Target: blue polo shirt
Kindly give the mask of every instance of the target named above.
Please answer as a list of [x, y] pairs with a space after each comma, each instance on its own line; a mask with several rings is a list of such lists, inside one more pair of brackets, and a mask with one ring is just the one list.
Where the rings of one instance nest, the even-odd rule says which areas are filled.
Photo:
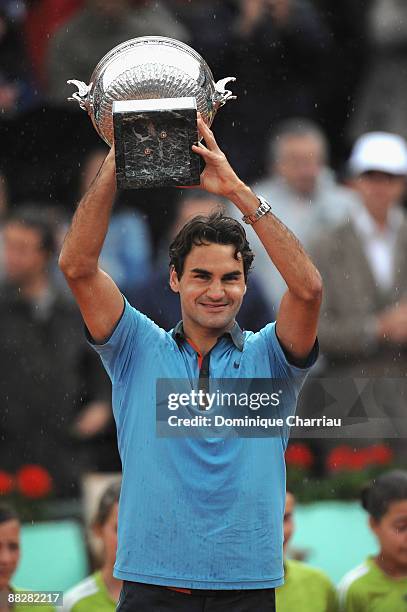
[[[287, 440], [285, 436], [260, 438], [235, 438], [193, 437], [161, 438], [156, 436], [156, 378], [196, 381], [199, 377], [198, 354], [180, 332], [179, 325], [173, 332], [166, 332], [126, 302], [123, 314], [111, 337], [102, 345], [93, 345], [101, 358], [113, 384], [113, 408], [123, 469], [122, 487], [119, 504], [118, 547], [114, 575], [120, 579], [151, 584], [200, 589], [245, 589], [277, 587], [283, 583], [283, 519], [285, 500], [285, 467], [284, 456]], [[276, 336], [274, 324], [269, 324], [257, 333], [243, 331], [236, 324], [231, 332], [220, 338], [209, 354], [209, 378], [278, 378], [287, 380], [292, 413], [306, 371], [289, 364]], [[313, 365], [317, 352], [315, 348], [307, 365]]]

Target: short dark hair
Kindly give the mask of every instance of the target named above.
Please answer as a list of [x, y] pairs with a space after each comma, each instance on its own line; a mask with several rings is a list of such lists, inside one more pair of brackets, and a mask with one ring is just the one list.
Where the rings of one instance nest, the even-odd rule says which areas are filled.
[[27, 204], [17, 208], [8, 215], [6, 223], [11, 223], [21, 225], [30, 229], [33, 229], [39, 233], [41, 242], [41, 248], [52, 256], [56, 251], [56, 226], [51, 211], [40, 207], [39, 205]]
[[374, 480], [361, 491], [361, 500], [363, 508], [368, 512], [371, 517], [378, 521], [387, 513], [389, 506], [392, 502], [407, 500], [407, 471], [401, 470], [393, 470], [383, 474]]
[[103, 526], [106, 522], [114, 505], [119, 501], [121, 486], [121, 479], [113, 482], [105, 489], [100, 499], [96, 513], [93, 521], [93, 525]]
[[1, 502], [0, 507], [0, 524], [13, 520], [17, 520], [19, 523], [19, 517], [17, 513], [12, 506], [9, 505]]
[[221, 211], [217, 211], [207, 216], [199, 215], [190, 220], [179, 232], [169, 247], [170, 265], [174, 267], [179, 279], [182, 277], [185, 259], [191, 250], [193, 246], [206, 245], [211, 243], [227, 245], [233, 245], [235, 248], [235, 259], [239, 252], [242, 256], [245, 280], [246, 281], [254, 258], [254, 254], [250, 248], [244, 229], [238, 221], [230, 217], [225, 216]]
[[277, 162], [280, 154], [281, 143], [287, 138], [292, 137], [302, 138], [311, 136], [320, 142], [325, 161], [328, 157], [328, 141], [321, 127], [317, 123], [307, 118], [299, 117], [295, 117], [284, 120], [277, 125], [271, 136], [269, 143], [269, 160], [272, 164]]

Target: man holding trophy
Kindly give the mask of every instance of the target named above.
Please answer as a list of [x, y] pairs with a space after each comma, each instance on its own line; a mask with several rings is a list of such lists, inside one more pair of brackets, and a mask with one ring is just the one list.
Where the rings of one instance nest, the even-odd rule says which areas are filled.
[[[293, 234], [272, 214], [271, 206], [255, 193], [235, 174], [201, 114], [197, 118], [198, 131], [205, 144], [193, 144], [190, 151], [206, 163], [200, 178], [200, 188], [231, 200], [242, 213], [244, 222], [253, 225], [262, 243], [287, 284], [276, 322], [255, 333], [242, 331], [234, 320], [245, 294], [247, 277], [253, 257], [241, 224], [219, 213], [190, 220], [181, 230], [170, 247], [170, 286], [181, 298], [182, 321], [168, 333], [130, 305], [109, 276], [98, 267], [98, 260], [106, 234], [116, 189], [116, 154], [113, 146], [95, 180], [79, 204], [61, 252], [60, 265], [79, 306], [87, 328], [89, 341], [100, 355], [113, 384], [113, 406], [123, 470], [118, 529], [118, 548], [114, 575], [124, 581], [118, 611], [164, 610], [197, 611], [265, 612], [275, 610], [275, 588], [283, 584], [283, 521], [285, 497], [285, 475], [284, 454], [289, 434], [258, 439], [209, 437], [157, 437], [155, 399], [157, 379], [196, 381], [200, 389], [209, 387], [211, 379], [283, 379], [292, 410], [304, 378], [317, 357], [316, 333], [322, 288], [319, 274]], [[136, 138], [131, 141], [137, 150], [134, 156], [129, 145], [115, 142], [128, 157], [125, 168], [144, 163], [145, 145]], [[159, 127], [172, 139], [173, 117], [170, 113], [166, 127]], [[154, 133], [155, 118], [148, 117], [148, 134]], [[191, 416], [208, 407], [185, 408]], [[189, 117], [180, 131], [186, 134], [191, 126]], [[158, 176], [157, 165], [150, 171]], [[184, 160], [184, 169], [191, 166]]]

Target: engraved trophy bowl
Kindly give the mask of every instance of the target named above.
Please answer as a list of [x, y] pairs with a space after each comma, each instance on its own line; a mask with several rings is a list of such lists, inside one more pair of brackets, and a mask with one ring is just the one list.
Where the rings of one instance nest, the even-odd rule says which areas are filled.
[[157, 36], [147, 36], [129, 40], [115, 47], [100, 60], [91, 77], [89, 85], [79, 80], [68, 80], [79, 89], [68, 99], [77, 101], [82, 109], [86, 110], [90, 116], [96, 130], [101, 137], [108, 145], [112, 144], [114, 137], [112, 110], [115, 101], [192, 97], [196, 99], [196, 107], [206, 124], [210, 126], [218, 108], [228, 100], [236, 97], [224, 87], [230, 81], [234, 81], [235, 77], [226, 77], [215, 83], [212, 73], [206, 62], [194, 49], [175, 39]]

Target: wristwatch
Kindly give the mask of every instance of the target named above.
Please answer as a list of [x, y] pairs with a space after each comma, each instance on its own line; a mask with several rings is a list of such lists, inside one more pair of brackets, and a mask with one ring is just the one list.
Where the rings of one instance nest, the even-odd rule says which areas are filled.
[[261, 195], [256, 195], [260, 203], [260, 205], [255, 212], [249, 215], [243, 215], [242, 220], [247, 224], [253, 225], [255, 223], [262, 217], [267, 213], [271, 212], [271, 206]]

